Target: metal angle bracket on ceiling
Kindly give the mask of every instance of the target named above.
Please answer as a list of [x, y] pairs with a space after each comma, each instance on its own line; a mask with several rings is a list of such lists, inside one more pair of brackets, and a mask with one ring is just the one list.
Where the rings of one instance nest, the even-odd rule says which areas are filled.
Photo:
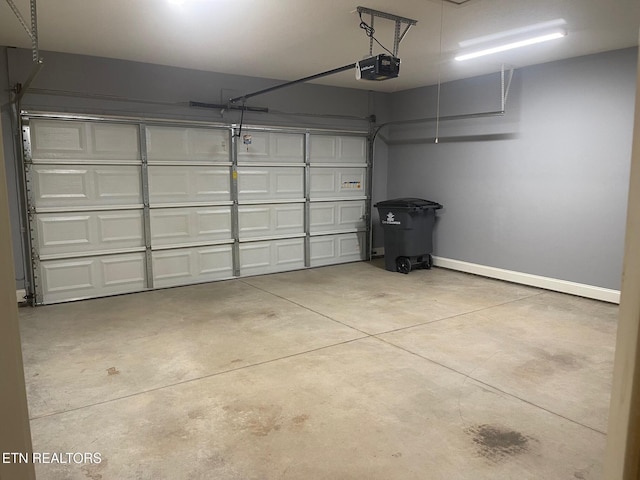
[[[370, 26], [373, 27], [373, 18], [377, 17], [395, 21], [394, 42], [393, 55], [397, 57], [400, 43], [406, 35], [410, 27], [417, 24], [417, 20], [412, 19], [372, 9], [366, 7], [358, 6], [357, 11], [360, 15], [367, 14], [371, 15]], [[242, 101], [242, 110], [245, 109], [244, 104], [250, 98], [287, 87], [332, 75], [352, 69], [356, 67], [356, 63], [352, 63], [347, 65], [306, 77], [277, 85], [254, 92], [233, 98], [229, 99], [229, 106]], [[370, 54], [372, 57], [373, 45], [373, 36], [370, 36]], [[407, 24], [402, 32], [402, 24]]]
[[[370, 26], [373, 27], [375, 17], [382, 18], [395, 21], [393, 56], [398, 58], [399, 45], [406, 35], [406, 34], [411, 27], [417, 24], [417, 20], [412, 19], [372, 9], [366, 7], [358, 6], [357, 11], [360, 15], [365, 14], [370, 14]], [[370, 40], [370, 56], [373, 56], [373, 38], [371, 35]], [[401, 32], [402, 24], [406, 24], [404, 31]]]
[[30, 0], [30, 16], [31, 24], [30, 28], [13, 0], [5, 0], [30, 38], [32, 43], [32, 60], [35, 65], [24, 84], [23, 85], [17, 84], [14, 92], [16, 96], [14, 100], [18, 103], [38, 73], [44, 61], [40, 58], [39, 51], [37, 16], [37, 9], [36, 0]]

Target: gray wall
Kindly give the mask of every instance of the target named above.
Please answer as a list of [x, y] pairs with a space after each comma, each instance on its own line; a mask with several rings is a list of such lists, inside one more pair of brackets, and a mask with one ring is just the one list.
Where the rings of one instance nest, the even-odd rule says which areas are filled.
[[15, 134], [18, 127], [12, 120], [11, 105], [9, 104], [10, 96], [8, 80], [8, 64], [4, 49], [0, 47], [0, 113], [2, 120], [2, 135], [4, 139], [4, 146], [5, 170], [7, 178], [7, 190], [9, 199], [11, 228], [11, 237], [14, 259], [16, 288], [20, 289], [24, 288], [25, 278], [25, 272], [23, 259], [23, 237], [22, 218], [18, 206], [20, 202], [22, 188], [19, 183], [20, 179], [16, 173], [19, 169], [15, 152]]
[[[383, 135], [378, 135], [374, 143], [373, 160], [372, 205], [371, 215], [372, 213], [372, 245], [376, 254], [375, 248], [383, 245], [384, 239], [383, 232], [381, 227], [377, 209], [373, 207], [376, 202], [384, 200], [388, 198], [387, 193], [388, 146]], [[391, 120], [391, 96], [387, 96], [379, 99], [375, 104], [376, 125], [381, 125]]]
[[[227, 111], [222, 114], [216, 110], [188, 108], [190, 100], [208, 103], [226, 103], [228, 99], [278, 84], [283, 81], [223, 74], [103, 58], [48, 52], [42, 52], [44, 66], [32, 85], [33, 89], [24, 98], [21, 106], [23, 110], [31, 110], [169, 118], [231, 123], [237, 123], [241, 120], [239, 111]], [[269, 107], [269, 114], [247, 112], [243, 120], [247, 124], [289, 126], [312, 128], [331, 128], [367, 131], [369, 127], [368, 117], [387, 102], [387, 95], [346, 88], [339, 88], [310, 84], [302, 84], [251, 99], [246, 106]], [[0, 105], [4, 105], [2, 113], [6, 139], [11, 140], [9, 107], [7, 103], [9, 86], [25, 82], [32, 67], [30, 50], [0, 47]], [[20, 247], [19, 198], [13, 188], [10, 201], [17, 288], [24, 288], [24, 268]], [[8, 179], [10, 190], [15, 184], [14, 153], [8, 140], [5, 146]]]
[[[417, 196], [444, 203], [434, 234], [434, 254], [443, 257], [613, 289], [620, 289], [631, 147], [637, 52], [634, 48], [524, 68], [516, 70], [504, 117], [440, 122], [440, 143], [434, 145], [435, 126], [433, 122], [390, 130], [387, 187], [388, 197]], [[500, 83], [499, 74], [442, 85], [440, 114], [448, 115], [500, 109]], [[418, 118], [435, 115], [436, 88], [428, 87], [393, 94], [391, 115], [396, 119]]]

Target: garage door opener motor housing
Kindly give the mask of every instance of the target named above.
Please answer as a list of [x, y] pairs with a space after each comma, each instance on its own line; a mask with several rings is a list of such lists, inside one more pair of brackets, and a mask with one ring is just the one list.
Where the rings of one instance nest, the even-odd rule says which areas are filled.
[[398, 77], [400, 66], [400, 59], [388, 54], [377, 54], [379, 55], [369, 57], [357, 62], [356, 63], [356, 78], [359, 80], [372, 80], [379, 81]]

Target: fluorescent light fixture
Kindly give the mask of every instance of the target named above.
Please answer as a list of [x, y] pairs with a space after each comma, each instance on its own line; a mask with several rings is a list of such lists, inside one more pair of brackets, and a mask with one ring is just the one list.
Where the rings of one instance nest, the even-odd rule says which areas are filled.
[[455, 60], [460, 61], [471, 59], [483, 56], [497, 53], [513, 49], [561, 38], [567, 35], [563, 30], [527, 39], [506, 44], [499, 46], [461, 55], [455, 57]]
[[478, 45], [493, 42], [507, 42], [513, 38], [519, 39], [551, 32], [562, 31], [567, 23], [564, 19], [560, 18], [552, 20], [538, 23], [512, 29], [458, 42], [459, 47], [463, 49], [472, 47]]

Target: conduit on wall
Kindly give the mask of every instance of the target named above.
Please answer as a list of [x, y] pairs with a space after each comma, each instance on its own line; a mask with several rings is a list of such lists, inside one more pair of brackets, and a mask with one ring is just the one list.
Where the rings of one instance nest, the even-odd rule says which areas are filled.
[[[437, 121], [451, 121], [499, 116], [503, 116], [506, 112], [506, 105], [514, 71], [514, 67], [510, 68], [508, 78], [505, 82], [505, 69], [503, 64], [500, 74], [501, 94], [501, 109], [496, 111], [489, 111], [445, 116], [443, 117], [438, 114], [434, 117], [391, 121], [383, 123], [372, 129], [371, 138], [369, 145], [369, 157], [371, 160], [370, 174], [372, 179], [375, 173], [375, 163], [374, 159], [375, 145], [375, 141], [383, 128], [394, 125], [407, 125], [425, 123]], [[489, 135], [461, 137], [457, 137], [453, 140], [439, 138], [440, 143], [447, 143], [450, 141], [457, 141], [500, 140], [511, 138], [512, 134], [495, 134]], [[434, 143], [437, 137], [432, 138], [419, 138], [398, 140], [396, 141], [384, 139], [386, 145], [403, 144]], [[370, 228], [370, 232], [369, 245], [373, 246], [373, 228]], [[369, 209], [370, 213], [373, 209], [372, 201], [373, 195], [373, 190], [370, 200]], [[371, 250], [369, 252], [369, 259], [373, 258]]]
[[[372, 136], [372, 144], [382, 129], [388, 126], [417, 124], [438, 121], [448, 121], [488, 117], [503, 116], [506, 112], [506, 104], [514, 72], [514, 67], [510, 68], [509, 72], [508, 79], [505, 78], [505, 69], [503, 65], [501, 72], [500, 78], [501, 88], [501, 109], [494, 111], [477, 112], [464, 114], [444, 116], [439, 116], [414, 119], [400, 120], [396, 120], [383, 123], [376, 127]], [[389, 144], [410, 142], [409, 140], [399, 141], [396, 142], [385, 139], [385, 143]], [[418, 139], [411, 139], [411, 143], [421, 143], [427, 140], [423, 138]]]

